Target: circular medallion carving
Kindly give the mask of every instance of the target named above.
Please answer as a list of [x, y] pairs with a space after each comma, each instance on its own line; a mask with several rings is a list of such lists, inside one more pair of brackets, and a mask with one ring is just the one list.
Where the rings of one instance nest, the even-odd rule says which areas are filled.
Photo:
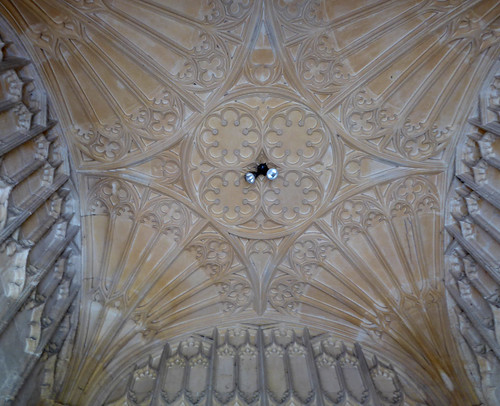
[[[185, 144], [183, 155], [187, 166], [187, 182], [193, 201], [197, 201], [209, 217], [229, 228], [236, 234], [249, 237], [270, 238], [288, 233], [314, 215], [325, 202], [329, 200], [335, 191], [340, 172], [336, 166], [339, 161], [338, 149], [329, 129], [319, 115], [303, 104], [268, 95], [245, 97], [222, 104], [205, 117]], [[271, 182], [260, 176], [254, 184], [248, 184], [244, 178], [246, 172], [261, 162], [267, 162], [268, 166], [279, 168], [279, 177]]]
[[277, 111], [269, 120], [264, 138], [264, 143], [266, 151], [273, 161], [286, 167], [299, 167], [303, 164], [309, 164], [315, 161], [324, 154], [329, 142], [324, 125], [316, 114], [299, 107], [291, 107]]
[[235, 108], [229, 107], [210, 114], [204, 121], [204, 125], [197, 139], [200, 150], [205, 158], [211, 163], [216, 166], [229, 166], [234, 165], [249, 164], [255, 156], [260, 147], [261, 139], [255, 118], [243, 110]]

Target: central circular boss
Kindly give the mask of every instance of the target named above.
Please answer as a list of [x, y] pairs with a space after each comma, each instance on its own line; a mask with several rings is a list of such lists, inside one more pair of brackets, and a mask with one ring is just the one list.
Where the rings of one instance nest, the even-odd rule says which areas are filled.
[[[188, 181], [190, 193], [210, 217], [230, 228], [237, 234], [248, 236], [254, 233], [270, 235], [287, 233], [313, 215], [331, 193], [335, 177], [336, 149], [329, 130], [321, 118], [305, 105], [270, 96], [254, 96], [225, 103], [206, 116], [185, 145], [189, 171]], [[255, 181], [259, 173], [259, 162], [266, 176], [274, 182]], [[253, 174], [250, 183], [246, 174]]]

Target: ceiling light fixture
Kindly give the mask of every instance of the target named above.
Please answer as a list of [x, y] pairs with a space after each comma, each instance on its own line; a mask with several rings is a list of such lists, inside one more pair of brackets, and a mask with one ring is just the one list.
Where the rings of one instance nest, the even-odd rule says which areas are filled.
[[256, 171], [248, 172], [245, 174], [245, 179], [248, 183], [253, 184], [258, 176], [263, 175], [261, 176], [266, 176], [269, 180], [273, 180], [277, 178], [278, 174], [278, 170], [275, 168], [268, 168], [267, 164], [266, 163], [262, 163], [257, 166], [257, 170]]

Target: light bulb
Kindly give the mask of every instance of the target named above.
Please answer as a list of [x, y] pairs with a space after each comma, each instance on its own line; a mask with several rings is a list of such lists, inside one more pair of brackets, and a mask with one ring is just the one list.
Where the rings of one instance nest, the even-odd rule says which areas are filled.
[[251, 172], [249, 172], [245, 174], [245, 179], [248, 183], [252, 184], [255, 183], [255, 175]]
[[267, 171], [266, 176], [269, 180], [273, 180], [277, 178], [278, 174], [278, 170], [276, 168], [272, 168]]

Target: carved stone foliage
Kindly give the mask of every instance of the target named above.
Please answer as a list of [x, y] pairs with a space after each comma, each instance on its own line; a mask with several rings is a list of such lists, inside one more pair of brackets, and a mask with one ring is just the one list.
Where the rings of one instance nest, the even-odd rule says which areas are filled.
[[[334, 194], [335, 180], [339, 175], [337, 147], [329, 129], [318, 115], [302, 104], [287, 102], [280, 98], [262, 95], [224, 104], [208, 115], [196, 130], [194, 140], [187, 140], [185, 155], [191, 163], [189, 170], [191, 183], [191, 193], [193, 200], [198, 200], [209, 216], [239, 233], [264, 235], [293, 230], [293, 227], [312, 217]], [[280, 174], [271, 184], [260, 177], [254, 185], [247, 184], [241, 176], [247, 170], [253, 170], [256, 162], [267, 162], [269, 167], [278, 167]]]
[[451, 316], [463, 357], [478, 393], [485, 404], [494, 405], [500, 401], [497, 382], [500, 378], [500, 206], [500, 139], [498, 75], [500, 71], [500, 63], [497, 61], [481, 91], [476, 116], [469, 120], [468, 130], [458, 146], [456, 171], [448, 201], [447, 231], [451, 237], [446, 254], [446, 258], [448, 298]]
[[[64, 341], [70, 329], [76, 330], [76, 321], [70, 308], [80, 288], [79, 242], [76, 237], [79, 227], [77, 196], [70, 178], [68, 154], [58, 132], [50, 118], [53, 113], [49, 106], [45, 92], [37, 72], [26, 57], [26, 52], [4, 20], [0, 20], [0, 286], [0, 403], [34, 404], [43, 399], [54, 399], [52, 388], [61, 384], [66, 368], [55, 367]], [[52, 378], [51, 389], [43, 385], [44, 369], [57, 370], [59, 375]], [[70, 353], [72, 345], [67, 344], [66, 355]]]
[[416, 395], [407, 378], [373, 353], [362, 349], [359, 344], [349, 345], [329, 334], [318, 331], [311, 335], [307, 329], [301, 329], [291, 326], [271, 326], [262, 327], [253, 326], [209, 331], [180, 340], [167, 342], [161, 356], [150, 356], [144, 365], [136, 365], [132, 372], [127, 364], [125, 373], [110, 390], [100, 393], [106, 405], [120, 405], [125, 402], [131, 405], [185, 405], [213, 403], [219, 405], [291, 404], [310, 405], [356, 405], [369, 404], [392, 405], [413, 405], [422, 404], [422, 394]]

